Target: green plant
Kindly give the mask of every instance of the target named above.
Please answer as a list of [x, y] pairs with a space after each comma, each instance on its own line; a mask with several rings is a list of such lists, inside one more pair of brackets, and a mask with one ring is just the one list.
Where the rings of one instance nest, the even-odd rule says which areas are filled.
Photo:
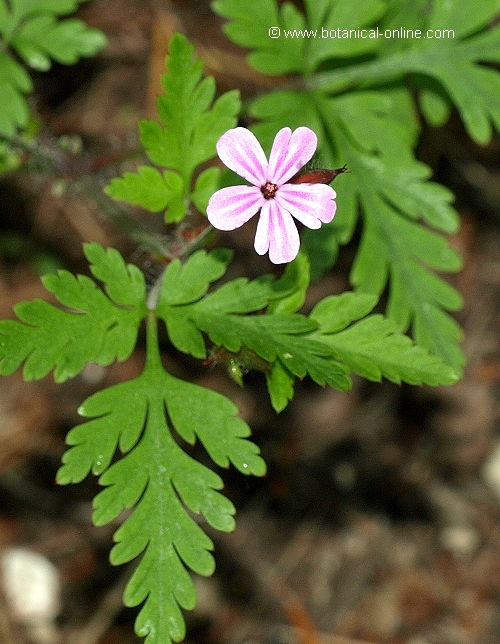
[[[339, 246], [351, 240], [360, 216], [362, 220], [362, 238], [350, 278], [354, 288], [379, 296], [389, 285], [388, 316], [406, 330], [411, 323], [415, 341], [459, 369], [465, 360], [458, 344], [462, 333], [449, 313], [461, 307], [460, 295], [432, 271], [458, 271], [461, 260], [438, 232], [451, 233], [457, 230], [458, 218], [450, 203], [454, 196], [442, 186], [429, 182], [430, 169], [413, 157], [420, 129], [413, 97], [415, 92], [424, 116], [432, 125], [442, 125], [455, 104], [471, 137], [480, 144], [489, 141], [493, 127], [499, 128], [500, 79], [498, 72], [484, 63], [500, 63], [499, 27], [487, 28], [498, 12], [498, 0], [489, 0], [480, 6], [434, 0], [426, 9], [423, 2], [369, 0], [356, 8], [346, 0], [305, 0], [305, 15], [288, 2], [278, 9], [277, 3], [265, 0], [245, 5], [243, 11], [238, 0], [216, 0], [213, 4], [215, 11], [230, 21], [224, 28], [231, 40], [252, 50], [247, 60], [255, 69], [270, 74], [297, 74], [289, 88], [274, 91], [253, 101], [248, 112], [259, 121], [252, 129], [268, 146], [279, 127], [307, 125], [317, 133], [324, 165], [332, 167], [346, 163], [351, 173], [343, 177], [338, 202], [338, 214], [331, 225], [303, 236], [306, 248], [310, 250], [313, 278], [318, 276], [334, 263]], [[269, 32], [272, 27], [280, 29], [279, 37], [270, 38]], [[426, 37], [432, 32], [442, 38]]]
[[[104, 34], [96, 29], [88, 28], [83, 21], [74, 18], [59, 20], [60, 17], [73, 13], [83, 0], [0, 0], [0, 94], [2, 98], [2, 105], [0, 109], [0, 136], [4, 141], [27, 127], [30, 116], [30, 108], [26, 97], [34, 90], [32, 80], [20, 61], [24, 62], [29, 68], [43, 72], [49, 70], [53, 61], [68, 65], [77, 62], [79, 58], [93, 56], [106, 45], [107, 40]], [[0, 151], [3, 155], [9, 148], [4, 145]]]
[[[200, 514], [216, 530], [233, 529], [234, 505], [221, 494], [222, 477], [189, 455], [182, 445], [199, 442], [217, 467], [235, 466], [242, 474], [262, 475], [266, 467], [236, 407], [222, 395], [174, 377], [161, 365], [157, 326], [162, 323], [174, 348], [199, 360], [224, 359], [241, 385], [244, 371], [253, 368], [264, 372], [272, 405], [279, 413], [293, 396], [295, 379], [308, 376], [317, 383], [348, 391], [353, 372], [371, 380], [436, 385], [457, 382], [464, 362], [458, 343], [460, 330], [448, 312], [461, 306], [459, 294], [432, 270], [457, 271], [461, 262], [442, 233], [456, 230], [458, 220], [448, 190], [427, 180], [431, 171], [412, 156], [419, 129], [407, 75], [418, 90], [426, 117], [442, 122], [454, 101], [475, 139], [484, 140], [499, 97], [498, 74], [476, 62], [498, 60], [498, 28], [485, 29], [498, 4], [490, 0], [477, 10], [453, 0], [433, 2], [428, 13], [421, 3], [368, 1], [360, 7], [346, 0], [305, 1], [306, 16], [289, 3], [279, 10], [274, 0], [252, 3], [218, 0], [213, 8], [231, 21], [226, 31], [237, 42], [253, 49], [249, 62], [266, 73], [299, 73], [291, 86], [256, 99], [249, 113], [260, 120], [252, 128], [268, 149], [279, 128], [306, 126], [317, 132], [324, 166], [349, 166], [336, 185], [338, 211], [332, 223], [306, 234], [302, 250], [278, 279], [268, 274], [252, 280], [242, 277], [221, 283], [232, 255], [228, 249], [194, 250], [207, 239], [206, 232], [172, 252], [164, 272], [148, 292], [141, 270], [125, 263], [119, 252], [90, 243], [84, 247], [94, 279], [61, 271], [43, 278], [44, 286], [58, 299], [59, 307], [37, 299], [14, 307], [18, 320], [0, 321], [0, 374], [10, 374], [22, 364], [26, 380], [41, 378], [52, 370], [58, 383], [74, 376], [90, 361], [105, 365], [129, 358], [136, 344], [140, 325], [146, 323], [146, 360], [141, 376], [92, 395], [79, 410], [88, 420], [71, 430], [58, 481], [63, 484], [81, 481], [92, 471], [104, 488], [94, 499], [94, 522], [100, 526], [117, 518], [124, 509], [134, 509], [116, 533], [110, 560], [118, 565], [143, 554], [124, 594], [128, 606], [143, 604], [136, 622], [136, 631], [151, 644], [182, 640], [186, 631], [180, 608], [192, 609], [197, 601], [188, 569], [204, 575], [213, 572], [212, 542], [191, 514]], [[181, 228], [206, 211], [209, 200], [222, 183], [235, 183], [235, 179], [213, 167], [200, 171], [200, 165], [215, 156], [216, 142], [226, 130], [234, 128], [241, 106], [237, 92], [228, 92], [215, 100], [215, 81], [202, 77], [202, 65], [184, 36], [173, 36], [158, 108], [161, 124], [147, 119], [140, 123], [141, 142], [151, 163], [112, 181], [105, 191], [112, 197], [164, 214], [165, 221]], [[389, 28], [401, 21], [416, 28], [440, 25], [457, 31], [457, 43], [423, 43], [321, 39], [294, 37], [270, 40], [268, 29], [296, 30], [359, 26]], [[339, 245], [351, 240], [359, 216], [363, 223], [360, 246], [351, 276], [355, 291], [324, 298], [307, 315], [299, 313], [311, 278], [331, 268]], [[468, 83], [465, 75], [481, 84], [484, 74], [497, 80], [476, 102], [484, 122], [469, 121], [470, 104], [456, 99], [454, 88]], [[372, 312], [389, 281], [388, 315]], [[452, 57], [462, 62], [458, 73], [445, 63]], [[411, 324], [414, 340], [403, 333]]]

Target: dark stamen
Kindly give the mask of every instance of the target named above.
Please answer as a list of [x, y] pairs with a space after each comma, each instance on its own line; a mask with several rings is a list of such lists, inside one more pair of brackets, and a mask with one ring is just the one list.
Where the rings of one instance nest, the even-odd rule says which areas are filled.
[[268, 182], [263, 186], [261, 187], [261, 191], [265, 199], [269, 199], [273, 198], [278, 188], [279, 187], [275, 184]]

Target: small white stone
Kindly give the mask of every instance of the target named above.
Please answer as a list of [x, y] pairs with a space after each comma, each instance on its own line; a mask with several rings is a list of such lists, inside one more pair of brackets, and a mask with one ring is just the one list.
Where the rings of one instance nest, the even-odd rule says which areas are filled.
[[60, 611], [60, 581], [58, 572], [54, 565], [46, 558], [40, 554], [24, 548], [9, 548], [2, 553], [1, 562], [5, 594], [9, 605], [15, 618], [24, 624], [39, 625], [52, 622]]

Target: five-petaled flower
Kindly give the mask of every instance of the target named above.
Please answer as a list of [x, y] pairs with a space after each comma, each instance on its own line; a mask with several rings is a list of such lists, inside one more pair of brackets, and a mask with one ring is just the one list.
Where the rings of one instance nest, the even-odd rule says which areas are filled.
[[336, 211], [335, 190], [328, 185], [317, 183], [286, 183], [312, 158], [317, 146], [317, 138], [314, 132], [306, 127], [300, 127], [293, 131], [287, 127], [280, 130], [276, 135], [268, 162], [260, 143], [249, 129], [239, 127], [225, 132], [217, 143], [217, 152], [223, 163], [252, 184], [227, 187], [216, 192], [210, 199], [207, 210], [208, 219], [215, 228], [222, 230], [233, 230], [241, 226], [260, 210], [254, 245], [256, 252], [261, 255], [269, 251], [269, 259], [276, 264], [290, 262], [297, 256], [300, 244], [299, 236], [293, 217], [309, 228], [317, 229], [324, 223], [330, 223]]

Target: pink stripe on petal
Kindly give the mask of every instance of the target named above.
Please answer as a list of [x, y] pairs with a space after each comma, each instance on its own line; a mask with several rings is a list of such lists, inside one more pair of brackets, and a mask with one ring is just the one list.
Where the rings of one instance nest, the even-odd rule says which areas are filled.
[[321, 222], [328, 223], [332, 220], [336, 210], [336, 204], [333, 200], [336, 196], [335, 190], [328, 185], [320, 184], [285, 184], [278, 189], [275, 198], [277, 202], [297, 219], [310, 228], [319, 228]]
[[293, 176], [312, 158], [317, 146], [317, 136], [312, 130], [306, 127], [299, 127], [292, 133], [290, 128], [284, 128], [277, 133], [270, 156], [267, 178], [268, 181], [280, 185], [284, 183]]
[[310, 229], [317, 229], [321, 228], [322, 222], [316, 217], [312, 215], [294, 207], [287, 203], [282, 204], [280, 203], [281, 208]]
[[276, 264], [286, 263], [291, 261], [297, 256], [300, 246], [300, 240], [297, 228], [292, 218], [289, 213], [279, 207], [275, 201], [270, 204], [269, 248], [269, 255], [270, 261]]
[[259, 142], [253, 133], [246, 128], [238, 127], [227, 131], [220, 138], [217, 143], [217, 151], [220, 159], [226, 166], [256, 186], [261, 187], [266, 181], [268, 163], [264, 152]]
[[254, 244], [255, 251], [260, 255], [264, 255], [269, 249], [269, 236], [270, 214], [270, 209], [271, 201], [266, 201], [261, 210], [257, 226]]
[[266, 202], [259, 188], [252, 186], [231, 186], [220, 190], [213, 194], [209, 201], [207, 208], [207, 215], [208, 219], [213, 226], [220, 230], [233, 230], [241, 226], [249, 220]]
[[289, 143], [292, 135], [292, 130], [288, 126], [278, 131], [275, 137], [269, 159], [267, 181], [274, 182], [275, 178], [279, 176], [281, 166], [286, 160], [289, 147]]

